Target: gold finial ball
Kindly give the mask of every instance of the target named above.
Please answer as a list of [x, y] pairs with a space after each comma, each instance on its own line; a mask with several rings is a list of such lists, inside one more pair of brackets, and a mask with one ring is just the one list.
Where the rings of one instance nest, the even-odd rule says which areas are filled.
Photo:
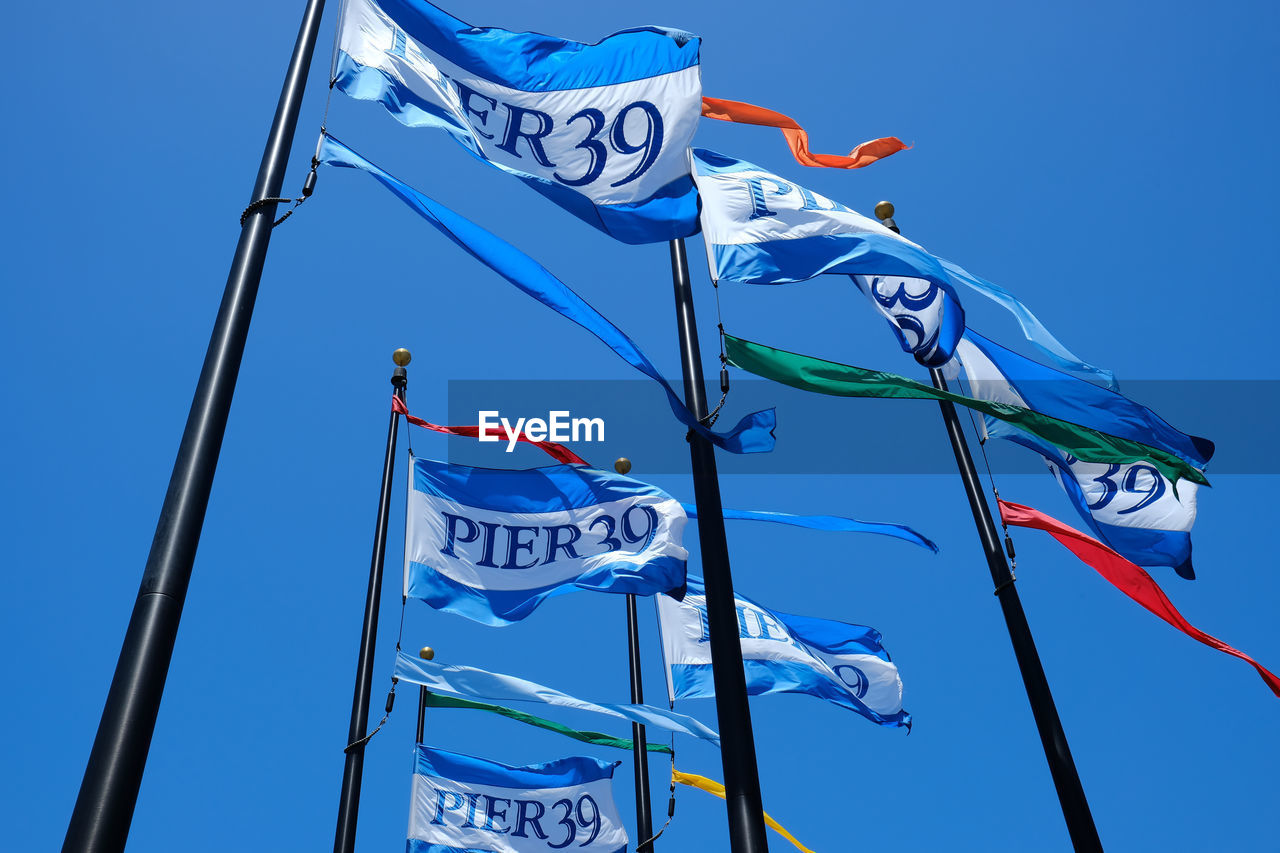
[[625, 457], [621, 457], [614, 462], [615, 471], [620, 474], [625, 475], [631, 471], [632, 465], [631, 461]]
[[875, 205], [874, 212], [876, 217], [881, 220], [892, 218], [895, 212], [895, 207], [890, 201], [880, 201]]
[[426, 660], [433, 660], [435, 656], [435, 653], [433, 648], [429, 646], [423, 646], [419, 652], [419, 658]]
[[405, 367], [411, 362], [411, 354], [409, 350], [405, 348], [398, 348], [392, 353], [393, 362], [400, 367]]

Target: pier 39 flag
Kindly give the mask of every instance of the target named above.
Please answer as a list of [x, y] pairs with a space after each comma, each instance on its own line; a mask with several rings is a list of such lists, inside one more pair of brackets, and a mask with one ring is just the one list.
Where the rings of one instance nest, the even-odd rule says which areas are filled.
[[679, 503], [660, 489], [620, 475], [573, 464], [523, 470], [484, 469], [414, 458], [410, 473], [404, 583], [404, 595], [488, 625], [505, 625], [524, 618], [547, 597], [579, 589], [643, 595], [684, 591], [687, 553], [681, 542], [687, 518]]
[[[1084, 461], [1016, 427], [987, 417], [984, 424], [988, 435], [1017, 443], [1040, 454], [1079, 513], [1101, 541], [1132, 563], [1142, 566], [1170, 566], [1183, 577], [1193, 578], [1190, 532], [1196, 518], [1198, 485], [1183, 478], [1175, 484], [1153, 465], [1143, 462], [1113, 463]], [[1214, 453], [1214, 442], [1178, 431], [1152, 411], [1122, 395], [1031, 361], [969, 330], [955, 351], [971, 395], [980, 399], [1025, 407], [1164, 450], [1202, 471]]]
[[538, 765], [512, 766], [493, 761], [418, 745], [416, 749], [406, 853], [545, 853], [565, 849], [595, 853], [623, 853], [629, 840], [612, 797], [612, 774], [619, 762], [604, 762], [590, 757], [570, 757]]
[[926, 365], [937, 366], [948, 361], [964, 328], [964, 312], [952, 284], [951, 275], [938, 258], [880, 224], [832, 200], [752, 164], [703, 149], [694, 149], [695, 178], [702, 201], [701, 222], [713, 279], [754, 284], [782, 284], [802, 281], [823, 274], [848, 274], [890, 324], [902, 348]]
[[[910, 727], [910, 715], [902, 710], [902, 683], [897, 669], [881, 645], [881, 635], [873, 628], [771, 611], [739, 595], [734, 596], [748, 691], [749, 695], [784, 692], [807, 693], [849, 709], [881, 725]], [[715, 696], [714, 689], [705, 590], [701, 579], [689, 575], [687, 593], [681, 602], [661, 597], [656, 600], [670, 699]]]
[[347, 0], [342, 5], [332, 78], [336, 87], [353, 98], [379, 101], [401, 124], [442, 128], [476, 157], [516, 177], [583, 220], [625, 243], [646, 243], [688, 236], [697, 232], [697, 197], [686, 152], [701, 115], [700, 40], [689, 33], [654, 26], [621, 31], [592, 45], [536, 34], [467, 25], [424, 0]]

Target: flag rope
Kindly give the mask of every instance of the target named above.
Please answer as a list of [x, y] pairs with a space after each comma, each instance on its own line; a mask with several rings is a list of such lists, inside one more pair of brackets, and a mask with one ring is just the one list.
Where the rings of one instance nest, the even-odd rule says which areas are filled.
[[[709, 778], [676, 770], [673, 763], [672, 772], [672, 778], [673, 782], [702, 790], [721, 799], [725, 799], [725, 789], [724, 785]], [[766, 812], [763, 814], [764, 822], [798, 849], [804, 853], [815, 853], [811, 849], [805, 846]]]
[[805, 166], [850, 169], [861, 168], [910, 147], [896, 137], [877, 138], [858, 145], [847, 155], [816, 154], [809, 151], [809, 135], [796, 121], [785, 114], [744, 102], [706, 97], [702, 98], [702, 115], [708, 118], [737, 123], [777, 128], [781, 131], [795, 160]]
[[1143, 569], [1125, 558], [1101, 542], [1033, 508], [1000, 500], [999, 505], [1002, 518], [1010, 524], [1045, 531], [1115, 587], [1147, 610], [1189, 636], [1210, 647], [1243, 660], [1252, 665], [1275, 695], [1280, 696], [1280, 678], [1246, 654], [1191, 625], [1177, 609], [1153, 578]]

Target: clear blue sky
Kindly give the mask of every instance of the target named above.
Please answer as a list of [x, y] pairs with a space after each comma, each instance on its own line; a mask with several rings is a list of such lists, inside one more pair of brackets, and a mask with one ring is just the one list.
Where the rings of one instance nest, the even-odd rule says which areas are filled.
[[[470, 22], [594, 41], [620, 28], [660, 22], [702, 35], [704, 94], [769, 105], [802, 121], [818, 151], [839, 153], [868, 138], [897, 134], [915, 147], [860, 172], [806, 169], [792, 162], [777, 132], [704, 122], [696, 142], [762, 164], [864, 212], [889, 197], [908, 236], [1019, 294], [1072, 349], [1125, 379], [1272, 380], [1277, 288], [1265, 262], [1275, 244], [1277, 13], [1274, 3], [1022, 3], [596, 4], [504, 1], [447, 5]], [[6, 783], [0, 809], [10, 850], [53, 850], [66, 829], [139, 580], [303, 3], [20, 5], [10, 11], [0, 364], [5, 400], [3, 663]], [[331, 844], [396, 346], [413, 349], [409, 394], [414, 413], [444, 421], [449, 379], [633, 379], [614, 355], [462, 254], [363, 175], [324, 171], [314, 198], [275, 233], [131, 837], [132, 851], [316, 850]], [[807, 696], [764, 696], [751, 700], [766, 809], [814, 850], [1065, 850], [1068, 839], [958, 478], [943, 467], [935, 475], [735, 474], [722, 480], [726, 505], [908, 522], [941, 544], [938, 557], [892, 540], [737, 524], [728, 529], [738, 590], [775, 609], [877, 626], [901, 670], [915, 727], [909, 737]], [[1248, 666], [1201, 646], [1140, 610], [1043, 534], [1017, 531], [1019, 588], [1104, 842], [1110, 850], [1274, 850], [1280, 705]], [[666, 246], [626, 247], [590, 229], [433, 131], [403, 129], [377, 106], [333, 98], [329, 128], [368, 157], [529, 252], [631, 334], [672, 378], [679, 375]], [[1264, 474], [1211, 474], [1195, 533], [1197, 582], [1154, 572], [1190, 621], [1274, 667], [1280, 666], [1272, 461]], [[490, 630], [409, 602], [403, 643], [436, 646], [440, 659], [518, 674], [596, 700], [626, 698], [624, 600], [584, 593], [552, 599], [521, 625]], [[721, 298], [729, 331], [814, 355], [921, 376], [847, 280], [831, 277], [782, 289], [725, 288]], [[402, 688], [394, 716], [369, 745], [359, 838], [362, 851], [403, 849], [416, 695]], [[442, 710], [429, 715], [430, 742], [514, 763], [607, 752], [475, 712]], [[1244, 384], [1212, 406], [1182, 399], [1174, 425], [1220, 440], [1220, 456], [1272, 458], [1263, 441], [1278, 412], [1264, 384]], [[849, 401], [829, 411], [863, 426], [914, 415], [921, 427], [858, 438], [867, 459], [910, 458], [920, 441], [944, 442], [936, 406], [902, 401]], [[660, 850], [726, 849], [723, 804], [685, 788]], [[336, 2], [329, 5], [285, 190], [299, 190], [321, 118]], [[373, 708], [382, 706], [399, 617], [400, 508], [392, 525]], [[1002, 475], [1002, 494], [1080, 525], [1050, 476]], [[704, 352], [713, 376], [715, 305], [697, 237], [690, 241]], [[651, 605], [642, 602], [647, 697], [664, 698]], [[633, 385], [663, 442], [684, 435], [655, 389]], [[720, 777], [720, 758], [709, 746], [678, 741], [680, 769]], [[1017, 342], [1015, 325], [969, 298], [972, 325], [1000, 341]], [[624, 764], [615, 786], [620, 813], [632, 818], [631, 772]], [[688, 475], [652, 477], [677, 497], [692, 499]], [[414, 449], [440, 458], [451, 439], [417, 434]], [[537, 455], [492, 452], [492, 466], [542, 464]], [[665, 761], [651, 767], [659, 815], [665, 800]], [[677, 706], [714, 724], [708, 700]]]

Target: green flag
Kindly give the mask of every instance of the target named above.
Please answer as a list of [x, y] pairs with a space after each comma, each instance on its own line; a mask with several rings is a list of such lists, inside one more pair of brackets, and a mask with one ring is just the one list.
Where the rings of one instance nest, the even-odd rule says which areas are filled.
[[1172, 482], [1184, 478], [1203, 485], [1209, 484], [1203, 473], [1175, 455], [1138, 442], [1118, 437], [1022, 407], [977, 399], [934, 388], [899, 375], [831, 362], [770, 347], [725, 334], [726, 353], [730, 363], [753, 374], [807, 391], [836, 396], [942, 400], [967, 407], [1016, 426], [1085, 461], [1107, 463], [1128, 463], [1147, 460]]

